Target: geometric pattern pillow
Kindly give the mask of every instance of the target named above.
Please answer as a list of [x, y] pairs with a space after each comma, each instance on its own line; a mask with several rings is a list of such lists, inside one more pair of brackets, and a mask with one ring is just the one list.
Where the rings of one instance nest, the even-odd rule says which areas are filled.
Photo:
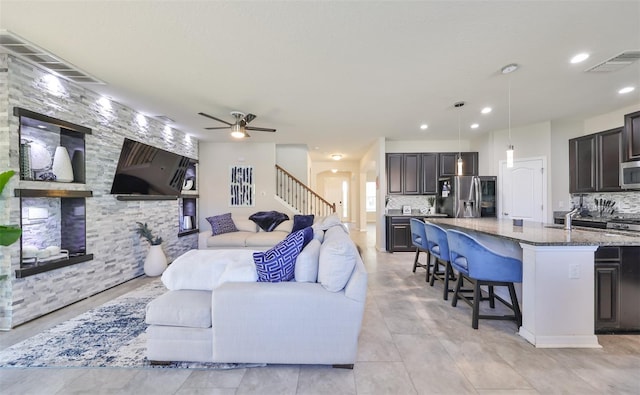
[[313, 214], [309, 215], [294, 215], [292, 232], [308, 227], [313, 225], [314, 218]]
[[238, 231], [231, 217], [231, 213], [228, 213], [220, 215], [205, 218], [211, 224], [213, 236], [226, 233], [234, 232]]
[[258, 282], [276, 282], [289, 281], [294, 278], [295, 260], [304, 247], [313, 237], [313, 230], [310, 228], [306, 228], [292, 233], [283, 240], [267, 251], [253, 253], [253, 258], [258, 276]]

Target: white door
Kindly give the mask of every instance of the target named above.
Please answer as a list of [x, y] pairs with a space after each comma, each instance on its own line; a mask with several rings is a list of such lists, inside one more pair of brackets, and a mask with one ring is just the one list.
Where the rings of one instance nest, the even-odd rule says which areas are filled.
[[514, 218], [528, 220], [538, 222], [545, 222], [546, 214], [545, 200], [546, 194], [546, 176], [544, 173], [544, 158], [526, 159], [514, 161], [514, 165], [511, 169], [506, 167], [506, 161], [500, 161], [499, 189], [500, 193], [500, 202], [499, 217], [507, 219]]
[[347, 201], [349, 194], [349, 179], [347, 176], [335, 175], [325, 177], [324, 187], [325, 187], [324, 193], [325, 199], [331, 203], [336, 203], [336, 211], [344, 222], [350, 222], [350, 217], [348, 208], [350, 203]]

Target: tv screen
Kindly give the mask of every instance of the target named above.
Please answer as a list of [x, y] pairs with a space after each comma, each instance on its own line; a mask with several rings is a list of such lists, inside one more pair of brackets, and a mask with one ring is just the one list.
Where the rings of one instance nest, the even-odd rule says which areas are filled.
[[161, 149], [129, 139], [125, 138], [120, 155], [110, 194], [168, 195], [180, 195], [186, 171], [190, 161], [189, 158]]

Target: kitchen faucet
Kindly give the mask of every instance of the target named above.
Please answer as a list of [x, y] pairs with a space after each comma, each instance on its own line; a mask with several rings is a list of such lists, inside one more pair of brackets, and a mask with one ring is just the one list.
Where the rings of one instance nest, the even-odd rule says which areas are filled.
[[566, 214], [565, 217], [564, 229], [566, 230], [570, 230], [572, 229], [572, 225], [571, 223], [573, 215], [577, 214], [580, 210], [580, 209], [578, 206], [571, 211]]

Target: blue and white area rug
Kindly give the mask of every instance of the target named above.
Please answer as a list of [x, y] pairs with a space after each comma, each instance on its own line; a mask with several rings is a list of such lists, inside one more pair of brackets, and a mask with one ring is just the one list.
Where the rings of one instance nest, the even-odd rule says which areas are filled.
[[168, 365], [151, 365], [145, 356], [146, 338], [145, 310], [146, 304], [167, 290], [158, 279], [61, 324], [12, 346], [0, 352], [0, 367], [84, 367], [167, 368], [225, 369], [259, 366], [263, 365], [175, 362]]

